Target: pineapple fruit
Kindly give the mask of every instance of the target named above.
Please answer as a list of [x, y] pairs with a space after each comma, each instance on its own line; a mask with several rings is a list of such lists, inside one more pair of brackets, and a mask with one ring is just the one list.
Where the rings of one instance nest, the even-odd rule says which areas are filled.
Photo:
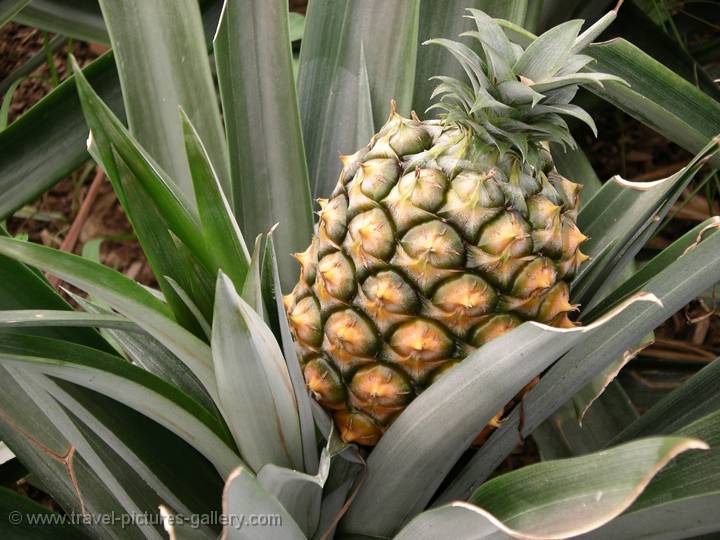
[[[575, 116], [593, 125], [589, 115], [570, 103], [578, 87], [575, 75], [590, 59], [571, 50], [554, 66], [538, 66], [521, 47], [508, 41], [495, 21], [480, 11], [471, 11], [481, 31], [469, 34], [480, 41], [481, 55], [459, 42], [430, 40], [448, 49], [461, 63], [470, 80], [470, 85], [448, 77], [438, 77], [440, 119], [427, 121], [399, 116], [393, 105], [389, 120], [363, 149], [342, 158], [342, 173], [331, 197], [321, 200], [317, 232], [306, 252], [295, 255], [301, 266], [300, 280], [285, 300], [290, 325], [300, 351], [306, 385], [319, 403], [332, 414], [344, 441], [373, 446], [393, 421], [416, 396], [475, 349], [529, 320], [559, 327], [572, 327], [569, 283], [587, 257], [579, 249], [586, 237], [576, 226], [580, 186], [555, 171], [548, 143], [574, 144], [562, 115]], [[542, 84], [537, 84], [526, 74], [545, 71]]]

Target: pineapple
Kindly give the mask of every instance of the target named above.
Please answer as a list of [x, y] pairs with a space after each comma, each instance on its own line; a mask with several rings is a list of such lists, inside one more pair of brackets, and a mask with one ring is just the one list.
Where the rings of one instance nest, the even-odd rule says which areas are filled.
[[365, 148], [342, 158], [342, 170], [336, 187], [329, 199], [321, 200], [317, 232], [306, 251], [295, 255], [301, 266], [300, 280], [285, 300], [290, 325], [300, 351], [306, 384], [319, 403], [332, 414], [344, 441], [373, 446], [393, 421], [415, 397], [475, 349], [529, 320], [559, 327], [574, 326], [568, 314], [577, 308], [569, 302], [569, 283], [587, 257], [579, 248], [586, 238], [576, 225], [580, 186], [559, 174], [554, 167], [548, 143], [575, 144], [561, 114], [583, 119], [594, 127], [588, 114], [570, 103], [578, 87], [578, 72], [590, 59], [575, 53], [569, 42], [563, 60], [552, 65], [537, 60], [543, 37], [525, 50], [508, 40], [500, 26], [481, 11], [470, 10], [480, 31], [467, 33], [480, 42], [480, 55], [462, 43], [441, 39], [430, 41], [447, 48], [461, 63], [471, 84], [442, 76], [434, 94], [443, 96], [433, 107], [443, 109], [439, 120], [400, 117], [393, 104], [389, 119]]

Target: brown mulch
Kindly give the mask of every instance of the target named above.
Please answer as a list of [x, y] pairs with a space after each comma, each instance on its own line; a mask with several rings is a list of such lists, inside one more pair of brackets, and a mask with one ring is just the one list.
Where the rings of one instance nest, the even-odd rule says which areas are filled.
[[[101, 244], [100, 257], [102, 262], [146, 284], [153, 285], [155, 281], [141, 249], [134, 236], [124, 213], [113, 192], [109, 182], [105, 180], [92, 207], [92, 211], [85, 222], [74, 252], [80, 254], [85, 243], [96, 238], [107, 239]], [[86, 195], [94, 174], [94, 164], [88, 163], [41, 195], [34, 203], [17, 217], [8, 219], [8, 229], [11, 234], [27, 234], [31, 241], [58, 248], [71, 226]], [[0, 31], [0, 79], [6, 76], [43, 48], [43, 31], [8, 22]], [[48, 62], [44, 62], [17, 87], [12, 99], [9, 117], [10, 123], [53, 89]], [[81, 65], [85, 65], [97, 57], [102, 51], [101, 47], [80, 42], [74, 42], [71, 50]], [[68, 45], [64, 44], [53, 55], [59, 78], [62, 82], [68, 73]]]
[[[43, 51], [43, 41], [44, 31], [16, 24], [11, 22], [0, 29], [0, 79], [2, 79], [24, 64], [35, 54]], [[14, 94], [8, 117], [10, 123], [52, 90], [51, 73], [46, 60], [20, 84]], [[96, 48], [84, 42], [75, 41], [72, 45], [72, 51], [82, 67], [94, 59], [98, 55], [90, 49]], [[67, 43], [54, 52], [53, 56], [59, 80], [64, 80], [69, 70], [67, 59], [69, 51]]]

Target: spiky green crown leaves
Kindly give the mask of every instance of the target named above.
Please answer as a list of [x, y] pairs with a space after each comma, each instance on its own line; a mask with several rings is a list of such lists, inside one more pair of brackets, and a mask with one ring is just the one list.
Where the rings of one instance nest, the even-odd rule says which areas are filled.
[[[460, 35], [476, 39], [480, 45], [480, 54], [462, 43], [446, 39], [432, 39], [424, 43], [442, 45], [458, 60], [468, 77], [469, 84], [450, 77], [443, 76], [433, 77], [439, 82], [431, 97], [441, 96], [440, 101], [428, 109], [443, 109], [442, 119], [473, 131], [478, 138], [501, 153], [513, 151], [526, 161], [543, 142], [555, 142], [573, 147], [577, 146], [562, 116], [574, 117], [584, 122], [596, 133], [596, 126], [590, 115], [583, 109], [570, 103], [581, 85], [602, 85], [604, 81], [625, 81], [611, 74], [580, 72], [594, 59], [579, 53], [609, 25], [616, 16], [617, 8], [579, 35], [583, 20], [572, 20], [554, 27], [537, 38], [506, 21], [496, 20], [476, 9], [468, 9], [478, 29]], [[526, 48], [510, 40], [505, 30], [529, 42]]]

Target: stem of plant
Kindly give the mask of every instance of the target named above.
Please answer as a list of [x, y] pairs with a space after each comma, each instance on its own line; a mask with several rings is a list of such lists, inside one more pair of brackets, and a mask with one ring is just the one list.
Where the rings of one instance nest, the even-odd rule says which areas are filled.
[[[77, 243], [81, 231], [89, 215], [93, 204], [96, 199], [105, 177], [104, 171], [99, 167], [97, 167], [95, 175], [86, 195], [74, 220], [71, 227], [68, 232], [59, 249], [66, 252], [72, 253]], [[56, 276], [48, 275], [48, 280], [53, 287], [57, 287], [60, 281]]]

